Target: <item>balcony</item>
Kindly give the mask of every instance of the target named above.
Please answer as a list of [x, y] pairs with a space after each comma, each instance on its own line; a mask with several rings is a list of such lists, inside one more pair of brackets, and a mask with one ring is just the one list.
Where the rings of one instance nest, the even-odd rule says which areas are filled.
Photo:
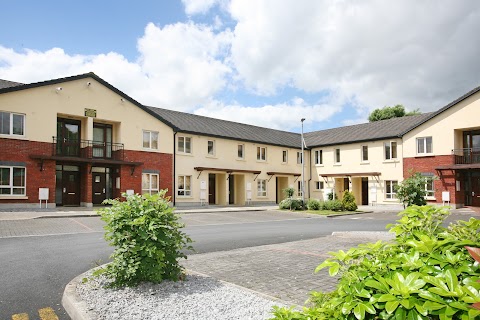
[[454, 157], [455, 164], [480, 164], [480, 148], [464, 148], [462, 149], [454, 149], [453, 148], [452, 153]]
[[86, 140], [72, 140], [54, 137], [53, 138], [52, 156], [59, 157], [70, 157], [86, 159], [103, 159], [124, 161], [124, 145], [121, 143], [116, 143]]

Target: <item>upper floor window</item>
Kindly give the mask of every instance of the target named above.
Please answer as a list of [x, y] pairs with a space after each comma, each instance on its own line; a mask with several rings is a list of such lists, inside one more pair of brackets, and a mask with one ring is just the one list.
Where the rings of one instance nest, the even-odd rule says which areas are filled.
[[159, 192], [159, 174], [153, 173], [142, 173], [142, 194], [155, 194]]
[[318, 165], [322, 165], [323, 163], [323, 150], [315, 150], [314, 156], [315, 158], [315, 164]]
[[393, 141], [389, 141], [391, 142], [385, 142], [384, 146], [385, 154], [385, 160], [397, 159], [397, 142]]
[[303, 156], [302, 152], [297, 152], [297, 164], [302, 164], [303, 162]]
[[25, 115], [16, 113], [6, 112], [0, 111], [0, 134], [7, 135], [12, 135], [23, 136], [25, 133]]
[[152, 149], [158, 149], [158, 137], [159, 133], [154, 131], [150, 131], [144, 130], [143, 133], [143, 148]]
[[26, 168], [22, 167], [8, 167], [2, 166], [0, 169], [0, 195], [26, 195]]
[[364, 145], [363, 147], [362, 145], [361, 154], [361, 158], [362, 162], [367, 162], [369, 160], [368, 153], [368, 146]]
[[190, 137], [180, 136], [178, 138], [178, 152], [190, 154], [191, 152], [191, 139]]
[[238, 145], [237, 158], [240, 159], [244, 159], [244, 144], [240, 144]]
[[385, 198], [388, 199], [396, 199], [396, 187], [398, 184], [398, 182], [396, 181], [385, 181]]
[[282, 163], [287, 163], [288, 161], [288, 152], [287, 150], [283, 150], [282, 153]]
[[260, 161], [266, 161], [266, 155], [267, 151], [266, 147], [257, 147], [257, 160]]
[[417, 154], [430, 154], [433, 152], [432, 147], [432, 137], [422, 137], [416, 139], [417, 149]]
[[339, 164], [341, 161], [340, 153], [340, 149], [338, 147], [336, 150], [335, 148], [334, 157], [334, 163], [335, 163]]
[[213, 140], [208, 140], [207, 145], [207, 151], [208, 155], [212, 155], [211, 156], [215, 155], [215, 141]]
[[264, 197], [268, 196], [267, 195], [267, 181], [264, 179], [258, 179], [257, 182], [257, 196]]

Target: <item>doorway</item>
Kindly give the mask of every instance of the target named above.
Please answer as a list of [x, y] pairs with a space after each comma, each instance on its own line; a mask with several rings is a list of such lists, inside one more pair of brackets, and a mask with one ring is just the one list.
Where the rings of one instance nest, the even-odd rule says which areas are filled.
[[465, 205], [470, 206], [480, 207], [480, 172], [476, 171], [471, 172], [467, 173], [465, 181]]
[[80, 206], [80, 170], [78, 166], [68, 165], [56, 165], [56, 181], [55, 196], [56, 205], [61, 206]]
[[57, 155], [77, 157], [80, 155], [80, 151], [81, 123], [79, 120], [57, 118], [57, 124], [56, 151]]
[[216, 204], [216, 175], [210, 173], [208, 176], [208, 193], [209, 191], [208, 198], [209, 204]]
[[234, 175], [230, 174], [228, 180], [229, 178], [229, 204], [234, 204], [235, 202], [235, 182]]
[[92, 204], [97, 205], [102, 204], [103, 201], [112, 197], [112, 193], [113, 181], [111, 175], [111, 169], [103, 167], [92, 167]]
[[361, 181], [361, 187], [362, 201], [362, 205], [367, 205], [369, 204], [368, 193], [368, 178], [364, 177], [363, 177]]
[[93, 157], [100, 158], [112, 158], [112, 126], [107, 124], [94, 123], [93, 130]]

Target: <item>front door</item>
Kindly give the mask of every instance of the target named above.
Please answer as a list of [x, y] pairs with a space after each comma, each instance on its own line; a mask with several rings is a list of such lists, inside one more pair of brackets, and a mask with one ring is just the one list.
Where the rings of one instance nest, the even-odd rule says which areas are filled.
[[94, 172], [92, 174], [92, 200], [93, 204], [102, 204], [102, 203], [106, 198], [106, 173], [102, 173]]
[[369, 202], [368, 197], [368, 178], [362, 178], [362, 205], [368, 205]]
[[63, 189], [62, 202], [64, 206], [80, 206], [80, 188], [79, 177], [80, 177], [79, 172], [63, 171], [63, 175], [62, 179]]
[[214, 174], [209, 174], [208, 179], [209, 177], [209, 184], [208, 189], [209, 195], [208, 200], [209, 198], [209, 204], [215, 204], [216, 202], [216, 175]]
[[235, 202], [235, 197], [234, 188], [235, 184], [234, 179], [234, 175], [229, 175], [229, 204], [234, 204]]
[[472, 172], [471, 179], [471, 205], [473, 206], [480, 207], [480, 172]]

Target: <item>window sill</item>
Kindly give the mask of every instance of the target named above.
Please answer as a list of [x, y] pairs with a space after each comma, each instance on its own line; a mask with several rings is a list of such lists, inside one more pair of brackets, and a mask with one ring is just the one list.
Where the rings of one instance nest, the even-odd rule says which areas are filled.
[[414, 157], [416, 158], [431, 157], [435, 157], [435, 154], [431, 153], [427, 153], [423, 154], [418, 154]]
[[267, 163], [267, 161], [265, 160], [258, 160], [257, 158], [256, 162], [261, 163]]
[[177, 199], [191, 199], [195, 198], [193, 196], [189, 196], [177, 195]]
[[175, 154], [182, 156], [186, 156], [193, 157], [193, 154], [191, 153], [182, 153], [178, 152]]
[[245, 161], [243, 162], [247, 161], [243, 158], [237, 158], [236, 161]]
[[0, 195], [0, 200], [28, 200], [28, 196], [18, 195], [20, 196], [10, 195]]
[[436, 198], [431, 196], [427, 196], [426, 198], [425, 196], [425, 200], [430, 201], [435, 201], [436, 199]]
[[206, 158], [217, 159], [219, 158], [214, 155], [206, 155]]
[[315, 164], [315, 167], [324, 167], [324, 165], [322, 164]]
[[314, 189], [313, 192], [323, 192], [324, 189]]
[[14, 139], [27, 140], [27, 136], [25, 135], [16, 135], [4, 134], [0, 134], [0, 138], [9, 138]]
[[364, 161], [360, 162], [360, 165], [368, 165], [371, 163], [368, 161]]
[[340, 166], [343, 164], [339, 163], [334, 163], [333, 166]]
[[383, 163], [398, 163], [400, 162], [398, 158], [394, 159], [392, 159], [384, 160]]
[[150, 152], [157, 152], [159, 151], [158, 147], [157, 149], [153, 148], [147, 148], [143, 147], [143, 151]]
[[268, 198], [268, 196], [257, 196], [257, 199], [263, 199]]

